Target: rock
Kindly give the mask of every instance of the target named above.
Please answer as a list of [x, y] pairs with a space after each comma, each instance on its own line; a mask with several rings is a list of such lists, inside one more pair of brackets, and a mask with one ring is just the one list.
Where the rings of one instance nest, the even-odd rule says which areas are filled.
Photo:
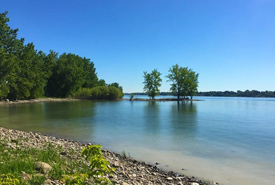
[[23, 182], [27, 182], [28, 181], [31, 179], [31, 175], [28, 174], [23, 171], [22, 170], [21, 178]]
[[114, 164], [115, 167], [119, 167], [120, 165], [121, 164], [117, 161], [115, 161]]
[[199, 183], [193, 182], [192, 181], [191, 185], [199, 185]]
[[166, 180], [171, 181], [174, 179], [171, 177], [167, 177]]
[[36, 165], [36, 169], [44, 173], [44, 174], [48, 174], [52, 169], [52, 167], [48, 164], [44, 162], [36, 162], [35, 165]]
[[51, 180], [50, 179], [46, 179], [43, 184], [44, 185], [52, 185]]
[[[122, 158], [118, 153], [111, 152], [106, 150], [102, 150], [103, 156], [110, 162], [110, 166], [116, 168], [113, 174], [107, 175], [107, 178], [111, 180], [113, 184], [122, 185], [126, 185], [133, 184], [137, 185], [148, 184], [165, 184], [169, 185], [173, 184], [180, 185], [197, 185], [202, 184], [202, 182], [193, 177], [187, 177], [183, 175], [178, 175], [172, 172], [166, 172], [161, 170], [157, 168], [158, 162], [156, 162], [154, 166], [149, 164], [132, 159], [127, 158], [127, 159]], [[56, 148], [59, 147], [63, 147], [59, 154], [65, 160], [72, 160], [83, 161], [83, 157], [81, 155], [81, 151], [87, 145], [75, 141], [71, 141], [64, 139], [51, 136], [47, 136], [32, 132], [26, 132], [18, 131], [10, 129], [5, 129], [0, 126], [0, 134], [1, 136], [0, 141], [5, 141], [6, 145], [7, 145], [3, 152], [9, 152], [12, 148], [29, 149], [27, 148], [47, 149], [47, 146], [50, 144]], [[25, 179], [25, 183], [29, 183], [28, 180], [30, 178], [41, 177], [48, 178], [44, 183], [44, 185], [52, 185], [50, 184], [60, 185], [65, 183], [56, 179], [51, 179], [48, 175], [52, 168], [50, 165], [44, 162], [37, 162], [35, 168], [39, 170], [38, 174], [29, 175], [22, 171], [22, 183]], [[78, 172], [72, 169], [71, 169], [71, 174]], [[71, 154], [71, 150], [74, 150], [73, 154]], [[55, 164], [52, 160], [50, 164]]]

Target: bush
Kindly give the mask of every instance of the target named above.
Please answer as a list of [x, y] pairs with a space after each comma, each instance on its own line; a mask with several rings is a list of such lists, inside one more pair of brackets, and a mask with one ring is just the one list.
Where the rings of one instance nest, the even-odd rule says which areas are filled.
[[74, 97], [80, 99], [91, 99], [92, 95], [92, 89], [86, 88], [82, 88], [80, 89], [75, 93]]
[[107, 87], [105, 86], [98, 86], [90, 89], [88, 88], [83, 88], [78, 90], [75, 94], [74, 96], [75, 98], [84, 99], [109, 99], [113, 100], [115, 99], [122, 98], [124, 94], [123, 93], [119, 88], [112, 86]]
[[117, 88], [113, 86], [109, 86], [111, 87], [108, 87], [109, 91], [108, 99], [116, 99], [120, 97], [121, 93], [121, 91]]

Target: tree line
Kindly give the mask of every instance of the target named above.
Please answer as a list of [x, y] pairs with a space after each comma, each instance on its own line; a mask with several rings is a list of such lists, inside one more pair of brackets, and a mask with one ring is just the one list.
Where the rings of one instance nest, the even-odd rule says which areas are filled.
[[[275, 91], [268, 91], [248, 90], [242, 91], [238, 90], [239, 91], [216, 91], [198, 92], [197, 91], [196, 96], [208, 96], [225, 97], [275, 97]], [[159, 95], [166, 96], [170, 96], [174, 94], [171, 92], [160, 92]], [[142, 92], [135, 92], [134, 95], [146, 95], [146, 93]], [[125, 94], [127, 94], [126, 92]]]
[[64, 53], [60, 55], [51, 49], [48, 55], [41, 51], [37, 51], [33, 43], [24, 44], [24, 38], [18, 38], [17, 35], [18, 29], [13, 29], [8, 26], [9, 19], [7, 16], [8, 12], [0, 13], [0, 100], [5, 99], [10, 99], [14, 100], [19, 99], [31, 99], [43, 96], [58, 97], [71, 97], [80, 96], [84, 92], [92, 94], [84, 94], [93, 99], [103, 98], [114, 99], [123, 97], [123, 89], [118, 83], [106, 84], [103, 79], [98, 79], [94, 63], [90, 61], [90, 59], [81, 57], [75, 54], [69, 53]]
[[[191, 100], [198, 90], [198, 80], [199, 74], [195, 72], [187, 67], [181, 67], [177, 64], [172, 66], [173, 67], [168, 70], [169, 74], [165, 77], [168, 78], [167, 82], [171, 82], [171, 86], [170, 90], [172, 95], [177, 96], [177, 98], [178, 102], [181, 98], [185, 98], [190, 95]], [[153, 99], [156, 98], [154, 97], [160, 94], [159, 86], [160, 88], [162, 80], [161, 77], [160, 79], [161, 73], [156, 70], [158, 69], [154, 69], [151, 73], [149, 73], [145, 71], [144, 74], [144, 83], [143, 81], [144, 86], [144, 90], [149, 97]]]
[[230, 97], [275, 97], [275, 91], [264, 91], [252, 90], [248, 90], [242, 91], [238, 90], [237, 92], [231, 91], [215, 91], [201, 92], [197, 92], [196, 96], [213, 96]]

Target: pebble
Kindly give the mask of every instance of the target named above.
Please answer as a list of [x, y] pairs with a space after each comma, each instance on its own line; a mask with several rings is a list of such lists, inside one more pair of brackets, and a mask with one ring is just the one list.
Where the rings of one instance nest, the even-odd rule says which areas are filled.
[[[107, 176], [114, 184], [124, 185], [135, 184], [135, 185], [142, 184], [167, 184], [190, 185], [202, 185], [203, 182], [195, 178], [188, 178], [181, 174], [177, 174], [173, 172], [167, 172], [163, 171], [156, 166], [142, 162], [129, 158], [124, 158], [119, 154], [106, 150], [102, 150], [103, 156], [110, 162], [110, 166], [117, 168], [114, 173]], [[33, 132], [26, 132], [9, 129], [7, 129], [0, 127], [0, 140], [12, 141], [14, 142], [8, 142], [7, 145], [10, 149], [15, 150], [19, 148], [30, 148], [45, 149], [46, 145], [45, 146], [45, 142], [50, 143], [55, 147], [62, 146], [63, 150], [60, 154], [64, 157], [69, 157], [75, 160], [84, 160], [81, 154], [82, 149], [87, 145], [76, 141], [71, 141], [66, 139], [58, 138], [52, 136], [48, 136]], [[36, 176], [40, 175], [42, 176], [48, 174], [52, 167], [48, 164], [41, 161], [36, 163], [37, 164], [37, 168], [41, 168], [41, 172], [44, 174], [36, 174]], [[60, 184], [58, 179], [48, 179], [44, 181], [43, 185]], [[71, 149], [76, 151], [72, 154], [68, 155]], [[160, 163], [156, 162], [155, 164], [157, 165]]]

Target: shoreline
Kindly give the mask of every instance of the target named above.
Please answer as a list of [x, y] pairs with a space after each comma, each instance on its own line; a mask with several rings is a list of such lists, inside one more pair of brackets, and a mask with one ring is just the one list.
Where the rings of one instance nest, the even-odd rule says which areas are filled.
[[[19, 100], [9, 101], [8, 99], [4, 101], [5, 100], [0, 101], [0, 106], [3, 105], [13, 105], [20, 104], [33, 103], [50, 102], [59, 102], [76, 101], [88, 101], [85, 99], [67, 98], [40, 98], [36, 99], [24, 100]], [[128, 98], [121, 98], [123, 99], [112, 100], [115, 101], [119, 100], [128, 101], [140, 101], [157, 102], [164, 102], [173, 101], [177, 101], [177, 99], [173, 98], [152, 99], [149, 99], [135, 98], [131, 100]], [[204, 100], [192, 99], [181, 99], [180, 102], [185, 102], [185, 101], [189, 102], [198, 101], [202, 101]], [[89, 101], [93, 101], [95, 100], [87, 100]]]
[[32, 103], [45, 102], [57, 102], [74, 101], [81, 101], [80, 99], [68, 98], [38, 98], [38, 99], [22, 100], [18, 100], [10, 101], [7, 99], [4, 101], [0, 101], [0, 105], [4, 105], [17, 104]]
[[[177, 101], [177, 99], [175, 98], [169, 98], [153, 99], [147, 99], [139, 98], [135, 98], [131, 100], [129, 98], [125, 98], [122, 100], [131, 101], [147, 101], [152, 102], [167, 101]], [[195, 101], [201, 101], [203, 100], [191, 99], [180, 99], [179, 102], [183, 102], [188, 101], [192, 102]]]
[[[171, 171], [167, 172], [162, 170], [157, 167], [158, 164], [153, 165], [127, 157], [124, 157], [120, 154], [102, 149], [103, 155], [109, 162], [111, 166], [116, 168], [115, 174], [106, 176], [115, 184], [121, 184], [125, 185], [134, 184], [167, 184], [190, 185], [203, 185], [207, 183], [200, 180], [194, 177], [188, 177], [182, 174], [179, 174]], [[75, 152], [76, 158], [80, 158], [82, 150], [87, 144], [76, 141], [46, 135], [34, 132], [28, 132], [5, 128], [0, 126], [0, 140], [1, 142], [5, 140], [8, 142], [7, 146], [14, 150], [22, 148], [30, 148], [43, 149], [46, 143], [50, 143], [56, 147], [63, 147], [66, 152], [74, 148]], [[20, 139], [24, 139], [19, 142], [14, 142]]]

